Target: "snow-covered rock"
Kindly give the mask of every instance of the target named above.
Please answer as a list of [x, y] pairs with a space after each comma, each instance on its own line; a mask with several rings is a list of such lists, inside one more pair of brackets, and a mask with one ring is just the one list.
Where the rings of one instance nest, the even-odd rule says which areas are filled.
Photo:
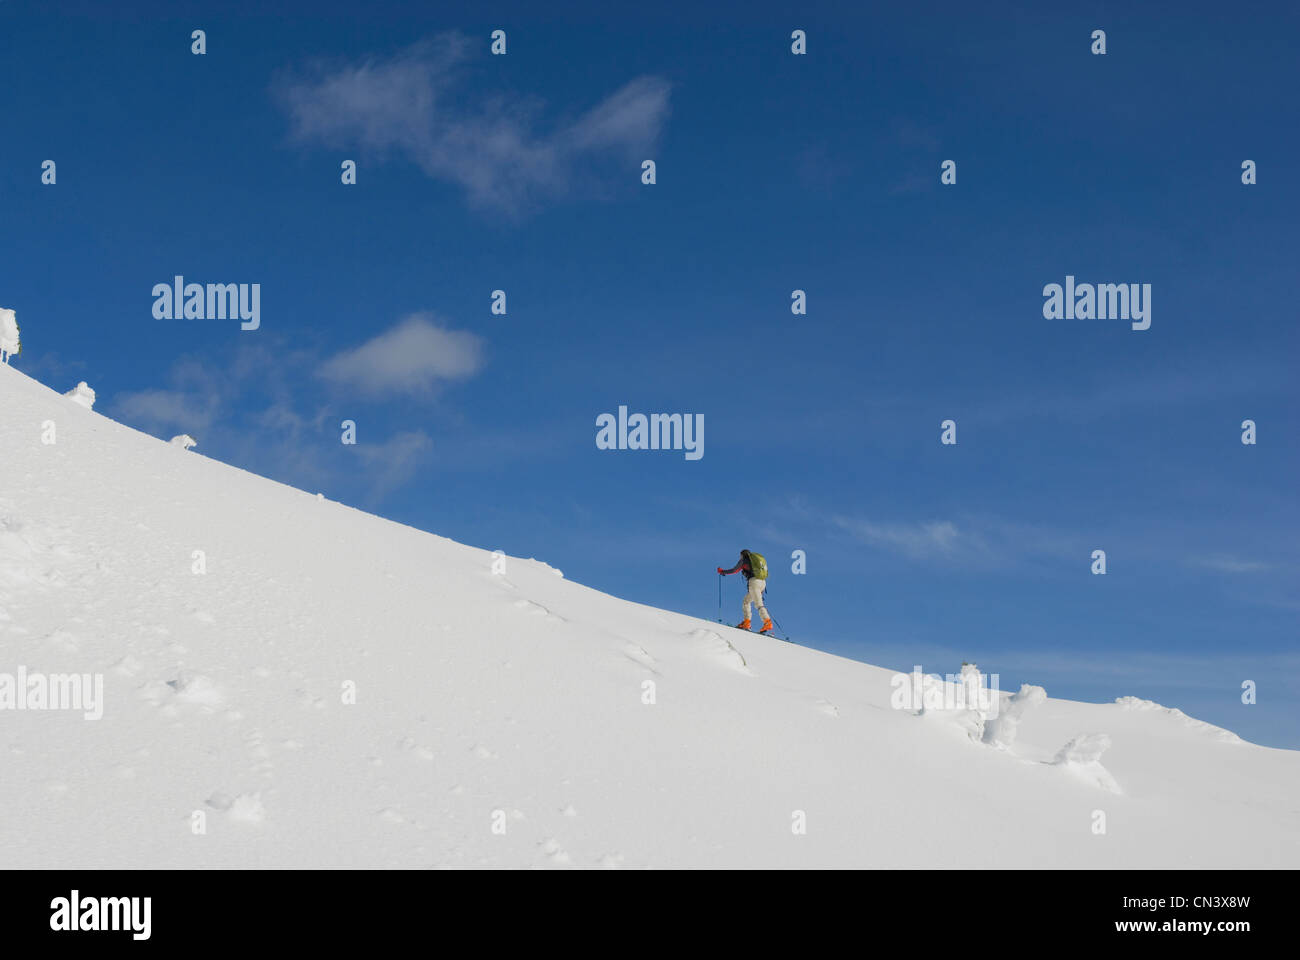
[[10, 355], [16, 355], [21, 352], [20, 332], [14, 309], [0, 308], [0, 361], [7, 361]]
[[1064, 767], [1075, 775], [1108, 791], [1115, 793], [1121, 792], [1118, 784], [1110, 773], [1100, 762], [1101, 755], [1112, 746], [1108, 735], [1095, 733], [1077, 736], [1064, 745], [1057, 753], [1053, 761], [1055, 765]]
[[85, 381], [81, 381], [71, 390], [65, 393], [64, 396], [71, 399], [76, 403], [88, 409], [92, 409], [96, 398], [95, 392]]
[[1027, 710], [1046, 701], [1046, 693], [1044, 687], [1027, 684], [1023, 684], [1018, 692], [1001, 704], [995, 715], [985, 721], [982, 740], [986, 743], [1004, 749], [1009, 749], [1014, 742], [1020, 722]]

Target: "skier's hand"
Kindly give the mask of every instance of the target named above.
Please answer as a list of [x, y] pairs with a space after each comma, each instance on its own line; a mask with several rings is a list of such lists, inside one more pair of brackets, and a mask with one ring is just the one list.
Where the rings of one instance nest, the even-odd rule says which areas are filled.
[[717, 573], [720, 574], [724, 574], [724, 572], [722, 568], [721, 567], [717, 567]]

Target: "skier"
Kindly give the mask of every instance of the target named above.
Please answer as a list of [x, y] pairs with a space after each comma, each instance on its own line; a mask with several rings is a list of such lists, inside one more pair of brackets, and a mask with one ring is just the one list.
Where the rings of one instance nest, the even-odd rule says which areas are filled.
[[763, 555], [747, 550], [742, 550], [738, 564], [730, 570], [717, 569], [718, 573], [725, 576], [741, 571], [748, 582], [747, 591], [742, 604], [743, 621], [735, 626], [740, 629], [749, 630], [751, 626], [751, 608], [756, 605], [763, 620], [759, 633], [766, 633], [773, 630], [773, 625], [763, 601], [767, 575], [767, 566]]

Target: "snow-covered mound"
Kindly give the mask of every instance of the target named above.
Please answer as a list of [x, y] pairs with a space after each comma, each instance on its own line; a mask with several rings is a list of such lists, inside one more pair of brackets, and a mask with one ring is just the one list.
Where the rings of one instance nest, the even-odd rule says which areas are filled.
[[83, 408], [9, 367], [0, 367], [0, 844], [6, 866], [421, 866], [436, 865], [990, 867], [1300, 867], [1300, 753], [1223, 740], [1219, 731], [1162, 708], [1052, 700], [1033, 687], [983, 703], [945, 704], [953, 684], [924, 683], [934, 701], [896, 709], [892, 672], [605, 595], [567, 580], [548, 565], [460, 545], [176, 449]]
[[1130, 696], [1118, 697], [1116, 703], [1126, 710], [1137, 710], [1157, 712], [1178, 720], [1187, 726], [1207, 733], [1224, 742], [1242, 742], [1235, 733], [1208, 723], [1188, 716], [1182, 711], [1175, 708], [1168, 708], [1152, 701]]
[[81, 381], [72, 389], [66, 392], [64, 396], [87, 409], [92, 409], [96, 399], [96, 395], [94, 391], [85, 381]]
[[10, 354], [17, 355], [21, 349], [20, 332], [16, 317], [16, 312], [12, 309], [0, 308], [0, 362], [7, 362]]

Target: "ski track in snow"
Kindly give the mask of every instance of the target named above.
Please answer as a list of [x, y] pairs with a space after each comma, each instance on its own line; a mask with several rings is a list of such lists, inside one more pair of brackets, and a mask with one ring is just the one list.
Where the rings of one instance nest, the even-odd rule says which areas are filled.
[[[1300, 788], [1300, 753], [1260, 748], [1175, 710], [1131, 697], [1105, 705], [1027, 698], [1012, 721], [993, 726], [977, 711], [891, 709], [891, 672], [679, 614], [623, 601], [567, 581], [551, 566], [456, 544], [248, 474], [136, 432], [70, 402], [6, 366], [0, 373], [0, 669], [103, 674], [104, 716], [93, 722], [72, 711], [1, 711], [0, 840], [10, 866], [478, 866], [563, 867], [720, 866], [1300, 867], [1295, 797]], [[1111, 836], [1092, 832], [1094, 810], [1106, 810]], [[42, 421], [58, 423], [57, 444], [40, 443]], [[808, 834], [791, 834], [794, 810], [807, 813]]]

